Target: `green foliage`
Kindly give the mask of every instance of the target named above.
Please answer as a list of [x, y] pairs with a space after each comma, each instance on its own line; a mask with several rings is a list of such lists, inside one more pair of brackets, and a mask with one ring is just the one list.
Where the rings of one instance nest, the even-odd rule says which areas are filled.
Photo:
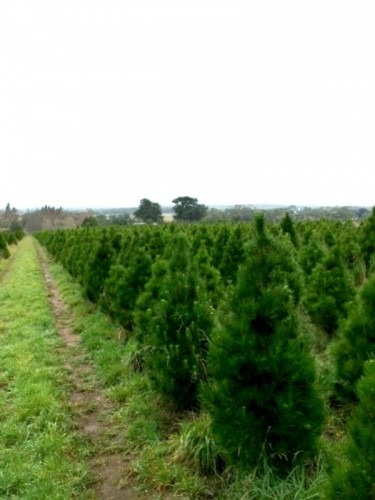
[[375, 360], [371, 359], [366, 362], [364, 368], [364, 373], [358, 384], [357, 392], [359, 399], [358, 407], [355, 410], [349, 423], [349, 438], [344, 449], [344, 459], [334, 467], [331, 476], [329, 494], [329, 498], [335, 499], [349, 500], [356, 499], [360, 500], [371, 499], [375, 498], [375, 443]]
[[297, 235], [292, 218], [290, 217], [289, 213], [285, 213], [285, 215], [280, 224], [281, 229], [284, 234], [288, 234], [292, 243], [295, 248], [298, 248], [298, 242]]
[[373, 275], [364, 285], [359, 294], [359, 296], [347, 319], [342, 325], [338, 340], [332, 348], [333, 355], [335, 360], [337, 380], [336, 385], [336, 391], [338, 395], [347, 399], [352, 400], [356, 398], [355, 393], [355, 384], [362, 375], [364, 362], [375, 355], [375, 275]]
[[199, 383], [205, 375], [205, 361], [208, 342], [213, 319], [212, 309], [189, 252], [189, 244], [185, 234], [177, 233], [174, 237], [172, 246], [164, 256], [165, 262], [155, 264], [151, 278], [145, 289], [145, 295], [140, 297], [139, 310], [135, 317], [139, 336], [143, 341], [146, 353], [146, 365], [157, 389], [172, 400], [180, 408], [198, 407], [197, 391]]
[[100, 239], [93, 239], [90, 246], [90, 252], [86, 256], [83, 279], [83, 282], [87, 296], [92, 302], [97, 302], [102, 292], [105, 280], [108, 276], [114, 255], [112, 243], [107, 232], [103, 232]]
[[347, 308], [350, 301], [354, 299], [355, 294], [355, 290], [352, 277], [345, 266], [342, 258], [341, 249], [337, 246], [333, 246], [320, 264], [319, 262], [312, 272], [307, 284], [307, 288], [304, 303], [314, 323], [330, 335], [334, 334], [338, 327], [340, 319], [345, 318], [347, 314]]
[[375, 205], [372, 210], [371, 216], [362, 223], [360, 227], [360, 241], [362, 252], [368, 274], [371, 270], [371, 265], [372, 259], [375, 254]]
[[134, 216], [138, 219], [146, 223], [158, 223], [162, 222], [162, 215], [161, 206], [157, 203], [144, 198], [140, 201], [140, 205], [136, 211], [134, 212]]
[[231, 227], [231, 231], [228, 237], [220, 251], [221, 255], [218, 267], [224, 282], [228, 284], [236, 281], [239, 265], [243, 262], [245, 253], [245, 243], [247, 240], [247, 235], [244, 231], [242, 225], [236, 225]]
[[317, 437], [321, 430], [323, 415], [322, 402], [314, 387], [315, 369], [313, 359], [300, 334], [299, 323], [295, 307], [300, 294], [300, 275], [293, 256], [293, 247], [284, 240], [271, 237], [266, 230], [263, 218], [258, 218], [256, 239], [249, 247], [247, 259], [240, 269], [237, 283], [230, 298], [229, 309], [221, 320], [221, 324], [214, 333], [208, 361], [209, 384], [204, 391], [205, 400], [213, 421], [213, 431], [220, 445], [227, 450], [233, 461], [239, 461], [244, 464], [256, 464], [263, 452], [278, 467], [290, 467], [296, 457], [307, 455], [315, 451]]
[[99, 226], [99, 222], [97, 217], [95, 216], [89, 216], [84, 219], [81, 225], [83, 227], [95, 227]]
[[206, 247], [203, 243], [197, 251], [194, 257], [195, 264], [197, 267], [197, 271], [199, 274], [200, 280], [204, 283], [204, 287], [207, 294], [213, 307], [217, 308], [224, 295], [224, 286], [219, 271], [214, 268], [211, 264], [211, 260]]
[[341, 250], [344, 263], [347, 268], [353, 277], [355, 286], [359, 286], [362, 285], [366, 277], [366, 266], [362, 254], [358, 234], [358, 230], [352, 222], [347, 222], [343, 227], [338, 243]]
[[193, 222], [201, 220], [206, 214], [209, 208], [202, 204], [198, 204], [198, 200], [196, 198], [192, 198], [188, 196], [183, 196], [177, 198], [172, 201], [174, 204], [173, 210], [175, 214], [175, 220], [182, 222]]
[[299, 251], [299, 262], [306, 276], [309, 276], [318, 263], [322, 261], [326, 253], [326, 248], [321, 236], [320, 232], [315, 229], [309, 228], [303, 235], [303, 242]]
[[0, 258], [4, 258], [5, 259], [9, 258], [10, 255], [6, 240], [4, 236], [0, 232]]
[[111, 266], [108, 277], [105, 281], [101, 299], [101, 303], [110, 314], [120, 322], [122, 326], [130, 330], [132, 329], [134, 324], [133, 315], [136, 302], [151, 274], [151, 269], [152, 261], [145, 249], [141, 248], [130, 256], [125, 267], [120, 264], [115, 264]]

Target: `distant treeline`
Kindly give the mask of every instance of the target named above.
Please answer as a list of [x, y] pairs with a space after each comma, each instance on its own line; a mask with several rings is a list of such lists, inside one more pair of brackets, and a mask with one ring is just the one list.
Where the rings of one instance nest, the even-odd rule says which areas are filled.
[[[127, 225], [154, 222], [170, 222], [176, 219], [186, 222], [200, 221], [209, 223], [216, 222], [245, 222], [254, 221], [259, 213], [264, 212], [265, 219], [270, 222], [280, 222], [287, 212], [294, 221], [313, 220], [361, 221], [370, 216], [371, 210], [366, 207], [298, 207], [294, 206], [266, 208], [252, 205], [237, 205], [220, 208], [216, 207], [208, 207], [198, 204], [195, 198], [184, 197], [179, 199], [187, 199], [194, 202], [188, 206], [188, 210], [200, 208], [199, 216], [190, 218], [192, 212], [188, 212], [185, 220], [176, 213], [176, 206], [162, 206], [155, 202], [145, 199], [141, 200], [140, 207], [108, 208], [81, 210], [68, 210], [46, 205], [42, 208], [21, 213], [16, 207], [11, 208], [9, 202], [4, 210], [0, 210], [0, 229], [18, 230], [22, 228], [31, 233], [38, 231], [61, 229], [72, 229], [84, 226], [98, 226]], [[156, 214], [160, 213], [160, 217], [153, 218], [156, 209]], [[152, 208], [151, 217], [147, 216]]]

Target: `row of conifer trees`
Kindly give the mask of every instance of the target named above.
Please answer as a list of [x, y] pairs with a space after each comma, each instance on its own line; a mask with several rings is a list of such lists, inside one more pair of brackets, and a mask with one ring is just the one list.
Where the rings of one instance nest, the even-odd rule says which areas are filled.
[[[370, 218], [358, 226], [350, 222], [310, 221], [294, 223], [288, 213], [280, 224], [267, 225], [261, 215], [254, 224], [237, 224], [140, 226], [129, 228], [91, 228], [40, 233], [36, 236], [82, 285], [89, 299], [96, 302], [119, 322], [137, 345], [137, 355], [157, 390], [181, 409], [207, 412], [211, 419], [213, 433], [227, 463], [256, 464], [261, 454], [281, 472], [317, 453], [327, 411], [333, 411], [334, 405], [357, 405], [350, 428], [351, 438], [346, 465], [333, 468], [331, 486], [338, 496], [343, 488], [348, 492], [359, 481], [365, 490], [373, 487], [371, 470], [375, 463], [375, 436], [369, 437], [370, 428], [363, 421], [366, 410], [374, 411], [374, 394], [369, 395], [369, 387], [374, 377], [375, 295], [375, 208]], [[334, 367], [334, 382], [327, 392], [323, 390], [317, 376], [317, 361], [321, 349], [329, 353]], [[365, 438], [372, 443], [372, 453], [364, 453]]]
[[9, 250], [9, 246], [16, 244], [23, 238], [24, 234], [22, 230], [11, 231], [7, 230], [8, 231], [0, 231], [0, 259], [5, 259], [9, 258], [10, 254]]

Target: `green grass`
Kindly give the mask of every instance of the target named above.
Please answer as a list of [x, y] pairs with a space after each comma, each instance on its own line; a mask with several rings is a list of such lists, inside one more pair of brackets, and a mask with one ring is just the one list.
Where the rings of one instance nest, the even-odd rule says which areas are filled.
[[2, 265], [0, 293], [0, 364], [1, 368], [0, 385], [0, 498], [51, 499], [84, 498], [83, 494], [87, 473], [84, 458], [85, 448], [74, 431], [74, 425], [68, 403], [67, 384], [63, 358], [60, 353], [60, 339], [56, 330], [40, 268], [31, 238], [25, 238], [13, 252], [11, 259]]

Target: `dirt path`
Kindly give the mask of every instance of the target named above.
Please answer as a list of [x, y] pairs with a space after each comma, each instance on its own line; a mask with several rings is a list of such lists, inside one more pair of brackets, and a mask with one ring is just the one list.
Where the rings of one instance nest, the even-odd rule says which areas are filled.
[[76, 420], [77, 431], [90, 442], [90, 446], [94, 451], [90, 458], [90, 471], [93, 485], [85, 498], [111, 500], [145, 498], [136, 492], [126, 480], [127, 474], [127, 458], [125, 452], [119, 449], [122, 438], [116, 431], [115, 426], [111, 426], [111, 416], [116, 408], [115, 403], [106, 398], [102, 388], [94, 373], [93, 367], [88, 361], [88, 356], [83, 346], [79, 344], [79, 336], [73, 332], [72, 327], [73, 321], [71, 312], [62, 299], [50, 273], [43, 253], [38, 248], [38, 254], [56, 321], [56, 326], [63, 340], [63, 354], [65, 358], [71, 389], [70, 403]]

